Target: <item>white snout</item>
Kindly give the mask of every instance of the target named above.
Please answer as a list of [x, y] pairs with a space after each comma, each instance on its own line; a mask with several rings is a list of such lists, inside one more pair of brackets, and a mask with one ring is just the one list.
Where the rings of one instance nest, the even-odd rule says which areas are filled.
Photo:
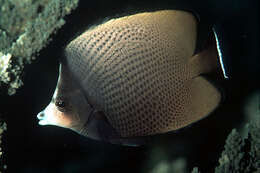
[[70, 118], [70, 116], [66, 114], [65, 113], [58, 110], [54, 103], [50, 103], [42, 112], [38, 113], [37, 117], [40, 121], [39, 120], [39, 125], [53, 125], [66, 128], [70, 128], [72, 121]]
[[38, 113], [37, 117], [40, 121], [39, 120], [39, 125], [47, 125], [48, 123], [48, 122], [45, 118], [45, 114], [42, 110], [42, 112]]
[[48, 105], [44, 110], [39, 113], [38, 113], [37, 117], [40, 121], [39, 120], [39, 125], [53, 125], [57, 124], [55, 122], [54, 114], [53, 113], [53, 109], [55, 108], [54, 103], [53, 105], [52, 103]]

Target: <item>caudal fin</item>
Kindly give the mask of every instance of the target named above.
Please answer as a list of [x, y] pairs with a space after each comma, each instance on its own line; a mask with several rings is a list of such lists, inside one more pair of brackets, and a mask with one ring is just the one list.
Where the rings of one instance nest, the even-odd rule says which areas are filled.
[[196, 77], [201, 74], [204, 74], [212, 72], [216, 72], [220, 70], [219, 64], [217, 59], [218, 55], [215, 45], [211, 45], [206, 49], [196, 54], [190, 58], [189, 63], [189, 67], [191, 70], [191, 75], [192, 77]]

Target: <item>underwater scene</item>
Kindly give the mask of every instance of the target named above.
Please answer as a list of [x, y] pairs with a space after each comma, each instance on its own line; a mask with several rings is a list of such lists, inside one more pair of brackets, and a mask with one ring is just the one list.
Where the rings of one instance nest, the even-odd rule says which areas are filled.
[[242, 0], [227, 1], [223, 0], [127, 0], [123, 1], [89, 0], [0, 0], [0, 173], [97, 173], [101, 172], [130, 173], [260, 173], [260, 55], [259, 51], [260, 41], [259, 2], [255, 0], [250, 1]]

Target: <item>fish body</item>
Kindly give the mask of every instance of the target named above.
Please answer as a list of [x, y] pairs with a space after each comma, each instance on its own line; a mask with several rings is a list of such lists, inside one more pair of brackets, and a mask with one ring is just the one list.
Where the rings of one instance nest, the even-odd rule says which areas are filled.
[[198, 20], [189, 12], [175, 10], [163, 10], [161, 11], [140, 13], [111, 20], [88, 30], [68, 44], [65, 49], [65, 55], [61, 62], [58, 83], [51, 103], [38, 116], [41, 125], [55, 125], [71, 129], [85, 136], [95, 139], [122, 144], [139, 144], [141, 137], [163, 133], [179, 129], [199, 120], [211, 113], [218, 105], [221, 99], [221, 94], [214, 86], [200, 75], [211, 71], [217, 68], [217, 49], [215, 44], [194, 55], [196, 45]]

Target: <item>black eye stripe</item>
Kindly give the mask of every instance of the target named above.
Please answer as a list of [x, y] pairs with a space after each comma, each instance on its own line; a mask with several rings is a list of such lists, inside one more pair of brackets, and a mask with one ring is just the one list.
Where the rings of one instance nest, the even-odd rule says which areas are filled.
[[66, 102], [62, 99], [56, 99], [55, 101], [55, 105], [59, 111], [64, 112], [66, 112], [68, 108], [66, 107], [68, 107]]
[[64, 108], [66, 105], [65, 101], [63, 100], [56, 100], [55, 105], [61, 108]]
[[56, 97], [54, 101], [55, 106], [58, 108], [63, 109], [67, 107], [68, 105], [67, 99], [63, 97]]

